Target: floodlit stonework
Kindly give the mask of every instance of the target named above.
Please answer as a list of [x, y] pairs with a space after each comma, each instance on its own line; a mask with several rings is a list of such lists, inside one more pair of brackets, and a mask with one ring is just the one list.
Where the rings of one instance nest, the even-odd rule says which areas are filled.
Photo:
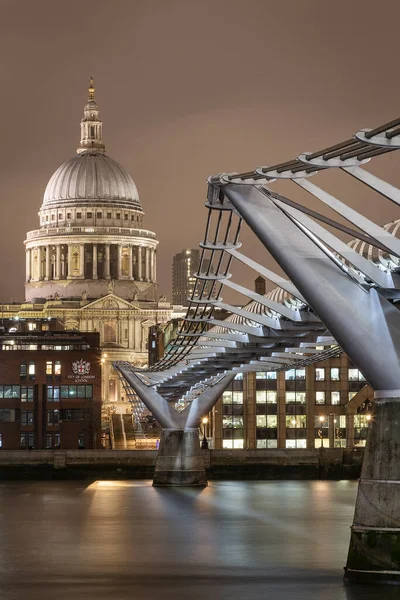
[[156, 254], [158, 243], [154, 232], [143, 229], [144, 213], [136, 186], [131, 177], [118, 163], [107, 155], [102, 135], [102, 125], [91, 78], [88, 98], [81, 123], [81, 139], [76, 155], [68, 160], [55, 171], [47, 185], [39, 215], [39, 228], [28, 232], [25, 242], [26, 262], [25, 304], [4, 305], [3, 313], [8, 317], [30, 320], [35, 328], [35, 319], [58, 318], [68, 330], [99, 331], [102, 354], [102, 387], [103, 417], [113, 412], [127, 412], [131, 410], [123, 390], [111, 364], [115, 360], [129, 361], [141, 367], [148, 363], [148, 330], [151, 325], [168, 321], [174, 314], [173, 308], [164, 297], [159, 298], [156, 274]]

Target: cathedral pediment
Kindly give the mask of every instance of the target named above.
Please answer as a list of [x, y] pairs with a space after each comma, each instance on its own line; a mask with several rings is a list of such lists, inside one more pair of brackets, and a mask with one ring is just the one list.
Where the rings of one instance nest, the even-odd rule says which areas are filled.
[[83, 311], [96, 309], [94, 310], [138, 310], [136, 306], [124, 299], [111, 293], [99, 299], [97, 299], [87, 304], [81, 309]]

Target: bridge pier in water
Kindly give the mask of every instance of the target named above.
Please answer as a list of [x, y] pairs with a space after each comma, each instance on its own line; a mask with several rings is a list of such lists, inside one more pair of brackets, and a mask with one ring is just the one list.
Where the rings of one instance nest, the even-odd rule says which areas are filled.
[[385, 398], [378, 395], [374, 403], [374, 410], [369, 432], [359, 484], [347, 562], [345, 569], [345, 580], [349, 582], [400, 583], [400, 396], [395, 398]]
[[207, 480], [202, 456], [200, 447], [199, 432], [198, 428], [189, 428], [187, 429], [162, 429], [158, 454], [154, 473], [153, 486], [199, 486], [203, 487], [207, 486]]

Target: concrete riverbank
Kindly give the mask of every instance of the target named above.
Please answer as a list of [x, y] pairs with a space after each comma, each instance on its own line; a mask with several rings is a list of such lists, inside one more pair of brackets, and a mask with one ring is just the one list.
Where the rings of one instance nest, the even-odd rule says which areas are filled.
[[[360, 474], [364, 450], [336, 449], [316, 449], [314, 450], [203, 450], [202, 453], [207, 475], [210, 480], [257, 480], [282, 479], [357, 479]], [[157, 451], [147, 450], [140, 451], [132, 450], [58, 450], [2, 451], [0, 453], [0, 480], [17, 479], [140, 479], [153, 477]]]

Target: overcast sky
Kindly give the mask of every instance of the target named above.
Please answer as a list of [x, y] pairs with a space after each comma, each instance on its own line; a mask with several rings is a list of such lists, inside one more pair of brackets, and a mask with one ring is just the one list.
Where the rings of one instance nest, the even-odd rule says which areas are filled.
[[[290, 159], [304, 151], [313, 151], [343, 140], [362, 127], [373, 127], [400, 116], [400, 91], [398, 35], [400, 4], [397, 0], [170, 0], [98, 0], [94, 3], [77, 0], [0, 0], [0, 105], [1, 109], [0, 172], [1, 229], [0, 240], [0, 302], [24, 299], [25, 256], [23, 242], [27, 231], [38, 228], [38, 213], [47, 182], [58, 166], [74, 154], [80, 138], [79, 125], [87, 95], [88, 76], [94, 75], [107, 152], [127, 169], [136, 183], [145, 213], [145, 227], [156, 232], [159, 241], [158, 272], [160, 291], [170, 297], [172, 256], [186, 247], [196, 247], [203, 235], [206, 213], [204, 206], [207, 175], [217, 172], [241, 171]], [[399, 216], [400, 210], [343, 175], [320, 174], [318, 182], [381, 224]], [[375, 160], [369, 169], [400, 186], [399, 156], [395, 153]], [[251, 236], [245, 232], [243, 250], [265, 262]], [[276, 188], [315, 206], [306, 195], [279, 184]]]

